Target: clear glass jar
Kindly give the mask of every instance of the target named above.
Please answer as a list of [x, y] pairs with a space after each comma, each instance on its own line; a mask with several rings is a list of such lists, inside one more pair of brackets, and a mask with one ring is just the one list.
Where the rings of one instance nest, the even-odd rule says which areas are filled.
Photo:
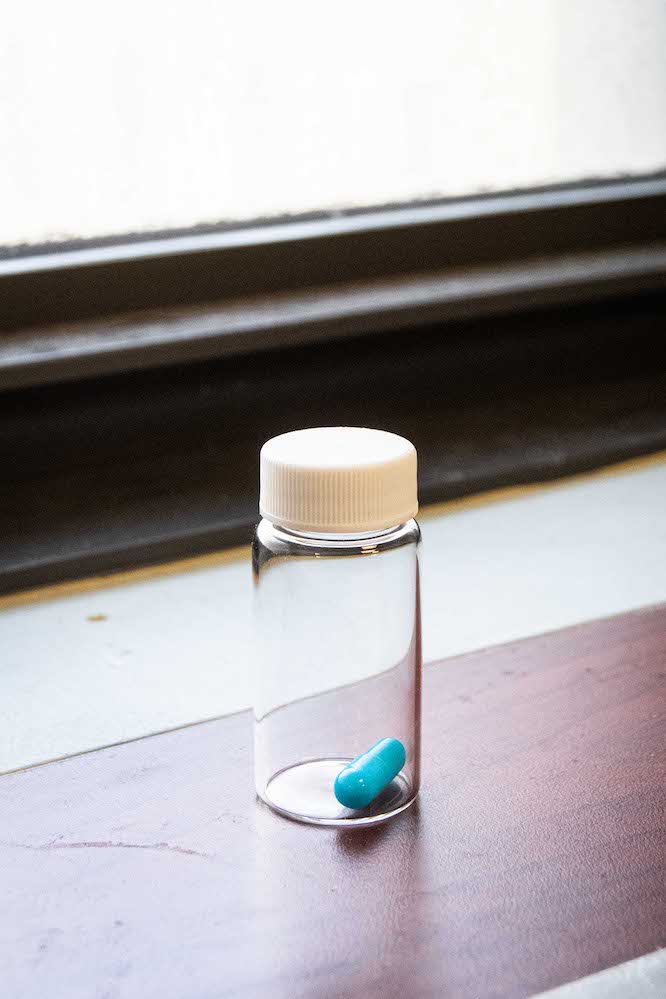
[[[253, 549], [257, 675], [255, 703], [255, 769], [257, 794], [277, 812], [305, 822], [338, 826], [369, 825], [386, 819], [409, 807], [418, 793], [420, 780], [421, 651], [418, 548], [421, 534], [414, 518], [390, 528], [358, 533], [325, 533], [296, 531], [262, 518], [256, 531]], [[336, 778], [347, 765], [383, 739], [398, 740], [404, 748], [404, 764], [365, 808], [344, 807], [335, 795]]]

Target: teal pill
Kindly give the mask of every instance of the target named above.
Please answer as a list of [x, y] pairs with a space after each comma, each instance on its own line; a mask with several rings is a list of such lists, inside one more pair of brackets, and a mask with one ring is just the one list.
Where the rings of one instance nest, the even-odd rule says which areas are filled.
[[334, 787], [335, 797], [343, 806], [353, 809], [360, 809], [365, 807], [393, 780], [405, 765], [406, 755], [404, 746], [399, 740], [392, 738], [385, 738], [379, 741], [364, 753], [357, 757], [340, 772], [336, 778]]

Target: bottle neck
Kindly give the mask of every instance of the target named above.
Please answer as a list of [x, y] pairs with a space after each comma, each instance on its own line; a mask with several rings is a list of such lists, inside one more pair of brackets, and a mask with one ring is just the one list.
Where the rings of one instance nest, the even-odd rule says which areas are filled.
[[299, 531], [274, 523], [273, 528], [295, 539], [303, 539], [312, 541], [335, 542], [358, 541], [382, 539], [403, 528], [405, 524], [399, 524], [386, 528], [356, 533], [307, 532]]
[[419, 544], [420, 532], [417, 522], [413, 519], [393, 527], [377, 529], [369, 532], [303, 532], [284, 527], [263, 517], [257, 527], [256, 536], [258, 541], [275, 554], [282, 554], [335, 555], [373, 554], [410, 544]]

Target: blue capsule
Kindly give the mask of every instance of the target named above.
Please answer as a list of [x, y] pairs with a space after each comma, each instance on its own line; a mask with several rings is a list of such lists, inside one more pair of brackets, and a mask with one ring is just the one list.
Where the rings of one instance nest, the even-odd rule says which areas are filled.
[[404, 746], [399, 740], [392, 738], [383, 738], [364, 753], [357, 757], [340, 772], [336, 778], [334, 786], [335, 796], [339, 803], [350, 809], [360, 809], [365, 807], [393, 780], [405, 765], [406, 755]]

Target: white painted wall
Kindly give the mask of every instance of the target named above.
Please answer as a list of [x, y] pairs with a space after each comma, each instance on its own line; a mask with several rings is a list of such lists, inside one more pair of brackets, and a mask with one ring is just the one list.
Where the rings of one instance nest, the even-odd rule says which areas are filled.
[[0, 33], [0, 244], [134, 231], [454, 195], [652, 171], [666, 166], [666, 4], [658, 0], [438, 0], [339, 2], [333, 6], [297, 0], [274, 3], [224, 3], [217, 0], [115, 0], [111, 5], [78, 0], [23, 0], [5, 5]]

